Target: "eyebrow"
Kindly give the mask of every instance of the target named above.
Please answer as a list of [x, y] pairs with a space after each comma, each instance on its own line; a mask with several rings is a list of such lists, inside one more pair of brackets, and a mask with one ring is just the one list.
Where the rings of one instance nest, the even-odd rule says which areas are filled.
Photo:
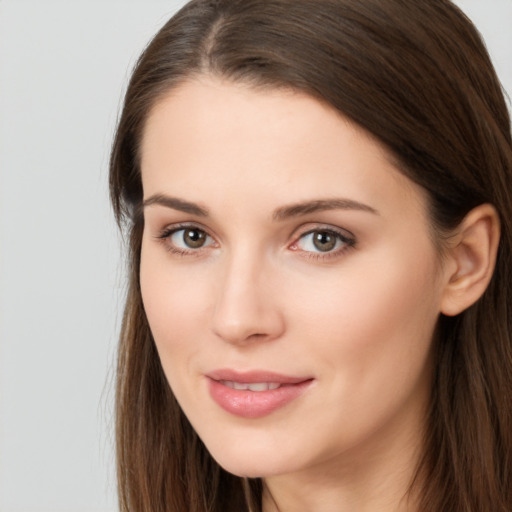
[[[282, 221], [291, 218], [318, 212], [338, 209], [345, 210], [357, 210], [379, 215], [378, 211], [372, 207], [363, 203], [354, 200], [342, 198], [335, 198], [331, 199], [322, 199], [306, 201], [277, 208], [272, 215], [273, 221]], [[153, 205], [158, 205], [202, 217], [206, 217], [210, 214], [206, 208], [202, 207], [195, 203], [162, 194], [156, 194], [151, 196], [143, 202], [143, 208]]]
[[161, 194], [156, 194], [151, 196], [143, 202], [143, 208], [153, 205], [158, 205], [202, 217], [205, 217], [209, 215], [208, 210], [194, 203], [181, 199]]
[[335, 198], [331, 199], [322, 199], [302, 202], [278, 208], [274, 211], [273, 218], [276, 221], [281, 221], [293, 217], [324, 211], [340, 209], [343, 210], [357, 210], [379, 215], [378, 211], [372, 207], [354, 200], [342, 198]]

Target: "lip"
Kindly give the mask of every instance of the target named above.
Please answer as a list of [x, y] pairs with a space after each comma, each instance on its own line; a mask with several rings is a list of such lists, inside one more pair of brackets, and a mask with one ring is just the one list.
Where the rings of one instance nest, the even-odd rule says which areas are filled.
[[[280, 408], [285, 406], [303, 394], [313, 382], [313, 377], [298, 377], [285, 375], [268, 371], [260, 370], [241, 372], [229, 369], [219, 369], [206, 374], [211, 398], [225, 411], [236, 416], [253, 419], [268, 415]], [[279, 384], [279, 388], [262, 391], [254, 391], [243, 389], [234, 389], [225, 384], [226, 381], [244, 384], [267, 383]]]

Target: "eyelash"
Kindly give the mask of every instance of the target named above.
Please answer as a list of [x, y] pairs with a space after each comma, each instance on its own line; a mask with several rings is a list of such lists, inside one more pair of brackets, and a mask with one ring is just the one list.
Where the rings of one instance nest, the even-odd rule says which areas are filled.
[[[354, 235], [344, 230], [339, 230], [332, 227], [316, 226], [313, 228], [301, 233], [289, 247], [292, 250], [301, 252], [302, 257], [312, 260], [319, 261], [317, 260], [325, 261], [339, 257], [356, 246], [356, 240]], [[324, 252], [320, 251], [302, 251], [296, 248], [300, 240], [305, 238], [307, 236], [315, 233], [324, 233], [335, 237], [337, 241], [342, 243], [342, 246], [336, 249]]]
[[170, 242], [170, 237], [180, 231], [184, 231], [188, 230], [195, 231], [200, 231], [213, 240], [213, 238], [208, 234], [206, 230], [199, 226], [192, 224], [177, 224], [162, 230], [156, 237], [164, 246], [167, 251], [178, 256], [189, 256], [196, 257], [201, 255], [203, 247], [196, 249], [190, 249], [188, 250], [177, 247]]
[[[343, 231], [330, 227], [317, 226], [313, 229], [310, 229], [298, 235], [293, 243], [288, 245], [289, 250], [300, 252], [302, 257], [312, 260], [319, 261], [319, 260], [326, 261], [340, 256], [355, 247], [356, 243], [355, 237], [349, 232], [344, 230]], [[186, 256], [199, 257], [207, 247], [200, 247], [196, 249], [181, 249], [170, 243], [170, 237], [178, 232], [187, 230], [203, 232], [209, 239], [214, 240], [203, 228], [194, 224], [178, 224], [166, 228], [159, 233], [155, 238], [163, 244], [166, 250], [175, 255], [180, 256]], [[314, 233], [325, 233], [333, 236], [344, 245], [334, 250], [324, 252], [320, 251], [306, 251], [298, 249], [297, 246], [300, 240]]]

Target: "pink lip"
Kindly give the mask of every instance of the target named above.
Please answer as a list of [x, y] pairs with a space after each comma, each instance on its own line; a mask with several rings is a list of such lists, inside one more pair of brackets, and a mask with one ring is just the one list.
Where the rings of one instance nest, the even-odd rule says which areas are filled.
[[[286, 405], [304, 393], [313, 381], [312, 377], [293, 377], [266, 371], [239, 372], [228, 369], [222, 369], [211, 372], [206, 375], [208, 382], [210, 395], [215, 402], [226, 411], [234, 415], [246, 418], [257, 418], [265, 416]], [[230, 381], [244, 384], [263, 383], [276, 383], [281, 385], [277, 388], [263, 391], [237, 390], [227, 386], [223, 381]]]

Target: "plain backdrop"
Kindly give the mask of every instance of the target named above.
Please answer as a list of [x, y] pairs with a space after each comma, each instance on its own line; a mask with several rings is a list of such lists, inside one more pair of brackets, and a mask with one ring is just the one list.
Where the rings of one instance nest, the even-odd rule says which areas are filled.
[[[113, 512], [117, 510], [113, 450], [113, 364], [124, 291], [124, 272], [120, 240], [112, 219], [107, 190], [109, 148], [124, 88], [134, 61], [151, 36], [184, 1], [112, 0], [0, 0], [0, 512]], [[483, 34], [505, 88], [512, 95], [512, 0], [461, 0], [457, 3], [466, 11]]]

